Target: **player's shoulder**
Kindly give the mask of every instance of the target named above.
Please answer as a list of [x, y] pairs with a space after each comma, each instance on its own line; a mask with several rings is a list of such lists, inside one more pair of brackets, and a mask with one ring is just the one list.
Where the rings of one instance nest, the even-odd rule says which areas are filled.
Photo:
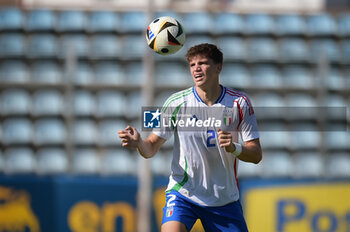
[[225, 87], [226, 95], [234, 100], [250, 103], [250, 99], [247, 93], [243, 91], [236, 90], [232, 88], [228, 87]]
[[166, 101], [165, 100], [164, 106], [167, 106], [179, 103], [186, 101], [186, 99], [191, 97], [192, 94], [193, 96], [193, 87], [191, 87], [186, 89], [185, 89], [174, 93], [170, 95]]

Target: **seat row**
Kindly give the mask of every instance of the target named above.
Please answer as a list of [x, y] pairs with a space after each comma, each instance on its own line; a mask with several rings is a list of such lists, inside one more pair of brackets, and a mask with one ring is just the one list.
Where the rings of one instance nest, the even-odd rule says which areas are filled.
[[[199, 12], [177, 13], [172, 11], [156, 12], [155, 17], [162, 16], [171, 16], [176, 18], [184, 26], [186, 33], [209, 33], [216, 34], [225, 33], [267, 34], [287, 35], [302, 34], [309, 35], [342, 35], [346, 36], [350, 35], [350, 15], [347, 13], [336, 15], [332, 15], [326, 12], [311, 15], [291, 14], [280, 14], [276, 15], [260, 13], [243, 14], [231, 13], [215, 13]], [[2, 8], [0, 11], [0, 30], [14, 30], [23, 29], [30, 31], [54, 30], [59, 32], [70, 31], [105, 32], [119, 32], [124, 33], [145, 31], [147, 25], [145, 12], [134, 12], [92, 11], [87, 12], [79, 10], [55, 11], [47, 9], [39, 9], [23, 11], [17, 8]]]

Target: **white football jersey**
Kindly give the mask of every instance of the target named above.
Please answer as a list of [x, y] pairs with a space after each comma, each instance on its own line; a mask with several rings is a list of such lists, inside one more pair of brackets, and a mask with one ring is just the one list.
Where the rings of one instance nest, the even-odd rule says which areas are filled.
[[194, 202], [204, 206], [222, 206], [239, 199], [239, 188], [237, 176], [238, 160], [232, 153], [227, 152], [218, 145], [217, 134], [218, 128], [232, 132], [234, 142], [238, 142], [239, 134], [243, 141], [248, 141], [259, 137], [258, 129], [255, 115], [251, 104], [247, 96], [243, 93], [223, 86], [221, 95], [215, 104], [211, 106], [207, 106], [198, 95], [195, 86], [191, 88], [178, 92], [170, 96], [163, 106], [162, 113], [162, 118], [164, 121], [160, 129], [153, 130], [153, 133], [167, 140], [174, 134], [174, 140], [173, 157], [171, 167], [171, 173], [167, 190], [168, 191], [172, 189], [177, 191]]

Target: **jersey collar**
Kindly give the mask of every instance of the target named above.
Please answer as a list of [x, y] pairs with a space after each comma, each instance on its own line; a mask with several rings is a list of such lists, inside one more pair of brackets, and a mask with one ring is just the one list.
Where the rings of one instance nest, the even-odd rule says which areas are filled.
[[[224, 86], [220, 85], [222, 88], [221, 94], [215, 103], [216, 105], [216, 103], [220, 103], [223, 99], [225, 95], [226, 91], [226, 88]], [[193, 88], [193, 91], [194, 95], [198, 102], [201, 102], [205, 104], [204, 102], [199, 95], [196, 90], [194, 86]]]

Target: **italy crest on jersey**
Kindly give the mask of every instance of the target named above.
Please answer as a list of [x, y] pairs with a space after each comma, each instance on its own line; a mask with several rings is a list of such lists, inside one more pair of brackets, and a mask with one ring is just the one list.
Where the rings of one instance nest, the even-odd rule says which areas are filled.
[[232, 124], [233, 116], [233, 111], [232, 107], [230, 110], [230, 108], [226, 108], [223, 113], [224, 123], [224, 125], [228, 126]]

